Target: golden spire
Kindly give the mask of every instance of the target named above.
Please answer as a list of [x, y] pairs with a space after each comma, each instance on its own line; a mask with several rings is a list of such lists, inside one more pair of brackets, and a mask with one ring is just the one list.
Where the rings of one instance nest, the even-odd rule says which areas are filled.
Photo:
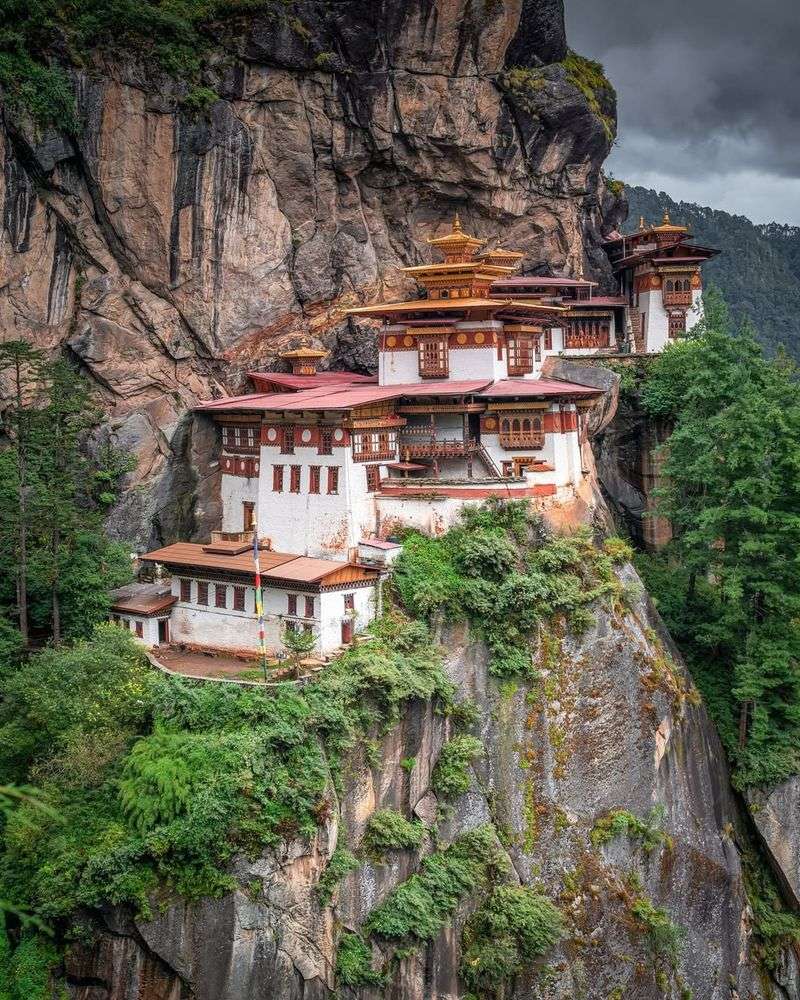
[[666, 208], [663, 214], [662, 225], [670, 225], [671, 223], [669, 212]]
[[644, 215], [640, 215], [639, 224], [639, 230], [644, 232], [645, 228], [645, 222]]
[[455, 234], [460, 234], [462, 231], [459, 214], [457, 210], [455, 211], [452, 227], [452, 232]]

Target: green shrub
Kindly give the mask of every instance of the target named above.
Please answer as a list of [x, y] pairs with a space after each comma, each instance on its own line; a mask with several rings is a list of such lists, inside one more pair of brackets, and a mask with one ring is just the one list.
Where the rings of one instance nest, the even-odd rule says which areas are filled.
[[462, 956], [460, 972], [470, 990], [482, 997], [503, 996], [505, 984], [534, 960], [549, 951], [563, 935], [564, 927], [560, 912], [545, 896], [528, 887], [507, 885], [497, 887], [466, 923], [462, 938]]
[[508, 862], [500, 846], [493, 828], [487, 824], [465, 834], [446, 849], [430, 855], [423, 860], [420, 871], [398, 886], [370, 915], [364, 928], [367, 933], [395, 941], [432, 940], [451, 917], [462, 898], [492, 880], [508, 874]]
[[352, 871], [359, 867], [359, 862], [351, 852], [345, 848], [337, 847], [333, 853], [317, 885], [317, 896], [321, 906], [327, 906], [330, 902], [336, 889], [343, 878]]
[[540, 627], [563, 616], [577, 632], [591, 624], [590, 605], [601, 597], [620, 593], [621, 586], [613, 571], [614, 558], [619, 558], [620, 548], [612, 546], [613, 556], [593, 546], [589, 531], [580, 531], [568, 538], [545, 538], [541, 522], [531, 516], [525, 503], [492, 503], [464, 510], [460, 523], [435, 540], [415, 532], [408, 533], [393, 581], [401, 601], [413, 616], [424, 619], [467, 620], [490, 648], [490, 672], [499, 677], [535, 676], [531, 653], [532, 639]]
[[368, 821], [363, 844], [367, 851], [378, 856], [390, 850], [415, 849], [421, 845], [425, 837], [425, 828], [419, 820], [410, 821], [397, 811], [385, 809], [374, 812]]
[[222, 893], [235, 885], [226, 868], [235, 851], [259, 852], [297, 837], [310, 837], [330, 813], [345, 754], [393, 724], [409, 699], [431, 700], [442, 714], [451, 711], [453, 688], [442, 671], [440, 651], [431, 644], [428, 629], [397, 614], [374, 624], [374, 641], [351, 648], [303, 690], [288, 685], [267, 691], [230, 685], [205, 685], [152, 672], [131, 634], [109, 625], [98, 630], [93, 641], [40, 653], [0, 680], [0, 767], [22, 785], [40, 784], [45, 810], [27, 800], [11, 802], [0, 855], [0, 898], [52, 921], [81, 908], [128, 901], [147, 913], [150, 894], [160, 885], [190, 898]]
[[2, 912], [0, 910], [0, 1000], [51, 1000], [53, 993], [51, 982], [53, 970], [60, 962], [61, 957], [53, 942], [39, 933], [29, 930], [24, 930], [18, 944], [13, 950], [9, 946], [5, 931]]
[[684, 930], [672, 921], [669, 915], [663, 908], [655, 907], [652, 901], [644, 897], [638, 897], [631, 906], [631, 912], [643, 930], [654, 957], [672, 967], [676, 965], [685, 935]]
[[432, 775], [432, 787], [437, 796], [447, 800], [454, 799], [468, 791], [470, 783], [469, 768], [472, 762], [484, 754], [484, 746], [481, 740], [471, 735], [463, 734], [455, 736], [443, 745]]
[[384, 985], [385, 979], [382, 973], [373, 969], [371, 964], [372, 960], [370, 948], [358, 934], [346, 932], [341, 937], [337, 951], [336, 970], [337, 981], [340, 985], [353, 988], [368, 987], [378, 987]]
[[600, 846], [619, 836], [625, 836], [640, 841], [644, 849], [648, 854], [661, 845], [671, 846], [671, 839], [662, 829], [664, 814], [664, 806], [655, 806], [644, 820], [626, 810], [615, 810], [597, 820], [589, 834], [593, 846]]
[[602, 65], [598, 62], [589, 59], [569, 50], [562, 64], [566, 72], [568, 80], [581, 91], [593, 113], [599, 118], [609, 140], [613, 140], [616, 133], [616, 124], [614, 113], [616, 95], [613, 87], [605, 75]]

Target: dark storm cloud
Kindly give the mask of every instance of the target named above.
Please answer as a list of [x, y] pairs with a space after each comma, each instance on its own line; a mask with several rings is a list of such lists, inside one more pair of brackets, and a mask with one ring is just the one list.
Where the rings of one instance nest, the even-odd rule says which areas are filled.
[[[610, 163], [616, 174], [635, 182], [652, 184], [657, 177], [673, 180], [673, 195], [688, 198], [687, 192], [707, 191], [712, 203], [731, 210], [758, 212], [763, 217], [800, 220], [800, 0], [692, 0], [566, 0], [568, 35], [573, 49], [602, 61], [619, 94], [620, 136]], [[737, 208], [735, 199], [741, 195], [745, 204]]]

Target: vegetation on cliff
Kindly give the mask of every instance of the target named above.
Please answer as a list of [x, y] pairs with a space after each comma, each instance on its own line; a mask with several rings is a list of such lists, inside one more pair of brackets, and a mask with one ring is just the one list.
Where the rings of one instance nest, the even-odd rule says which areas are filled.
[[427, 620], [468, 621], [491, 650], [490, 671], [497, 677], [535, 676], [534, 662], [541, 634], [556, 617], [564, 617], [578, 632], [592, 622], [591, 605], [600, 598], [620, 598], [622, 589], [613, 566], [631, 557], [630, 547], [616, 539], [609, 539], [601, 549], [594, 545], [588, 531], [579, 531], [568, 537], [548, 537], [540, 520], [531, 516], [527, 503], [518, 502], [464, 509], [461, 523], [436, 539], [414, 532], [407, 533], [394, 581], [402, 602], [413, 616]]
[[29, 114], [40, 126], [55, 125], [70, 132], [77, 129], [74, 95], [63, 66], [83, 67], [95, 48], [118, 55], [133, 52], [162, 71], [195, 84], [189, 95], [190, 103], [198, 101], [203, 63], [225, 24], [246, 15], [258, 14], [288, 17], [293, 0], [115, 0], [114, 4], [99, 0], [0, 0], [0, 80], [5, 106], [14, 114]]
[[682, 645], [731, 757], [738, 785], [774, 783], [800, 771], [800, 578], [796, 557], [800, 546], [800, 414], [796, 367], [783, 354], [766, 360], [748, 325], [734, 331], [726, 308], [717, 296], [709, 295], [701, 335], [673, 344], [654, 362], [640, 392], [646, 412], [675, 422], [665, 448], [663, 471], [668, 485], [660, 492], [659, 509], [673, 524], [675, 537], [668, 551], [657, 560], [643, 560], [642, 568], [670, 628]]
[[[373, 641], [348, 651], [313, 684], [301, 690], [288, 686], [271, 695], [231, 685], [201, 685], [153, 673], [132, 636], [115, 626], [100, 626], [92, 639], [65, 650], [46, 650], [4, 676], [0, 709], [0, 772], [21, 782], [37, 783], [53, 811], [43, 812], [21, 801], [5, 821], [0, 878], [0, 897], [52, 923], [83, 906], [126, 901], [147, 912], [151, 893], [160, 885], [192, 898], [224, 891], [233, 884], [225, 866], [236, 851], [252, 852], [312, 833], [330, 816], [344, 754], [369, 735], [396, 721], [404, 703], [413, 698], [431, 699], [446, 713], [452, 704], [452, 691], [424, 627], [396, 615], [375, 624]], [[344, 855], [337, 877], [345, 872], [350, 860]]]

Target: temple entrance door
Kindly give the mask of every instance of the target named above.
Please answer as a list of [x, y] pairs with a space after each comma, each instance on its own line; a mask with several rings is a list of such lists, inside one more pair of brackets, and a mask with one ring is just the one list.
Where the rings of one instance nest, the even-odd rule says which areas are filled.
[[348, 617], [342, 621], [341, 630], [341, 640], [343, 645], [347, 645], [351, 643], [353, 638], [353, 621]]
[[169, 623], [168, 619], [163, 619], [158, 621], [158, 640], [159, 644], [169, 644]]
[[468, 434], [470, 439], [476, 441], [480, 441], [480, 415], [476, 413], [470, 413], [468, 416]]

